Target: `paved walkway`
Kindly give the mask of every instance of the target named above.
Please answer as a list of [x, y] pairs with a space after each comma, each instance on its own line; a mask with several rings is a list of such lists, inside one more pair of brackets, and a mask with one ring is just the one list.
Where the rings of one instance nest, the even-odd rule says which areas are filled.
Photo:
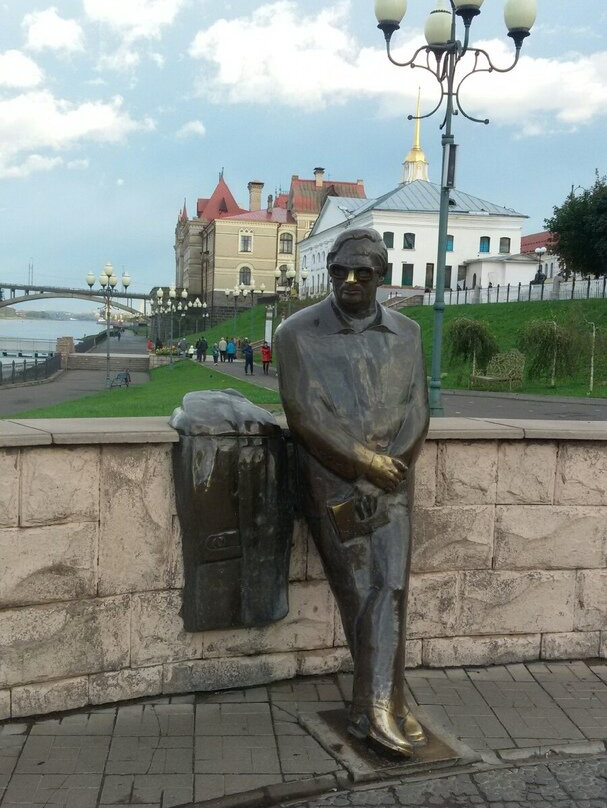
[[[448, 391], [442, 391], [446, 416], [520, 419], [571, 420], [607, 420], [607, 399], [588, 399], [501, 393], [466, 391]], [[275, 369], [271, 367], [269, 376], [263, 375], [261, 365], [255, 364], [254, 375], [245, 377], [249, 382], [278, 391], [278, 381]], [[214, 367], [225, 374], [245, 378], [243, 360], [236, 360], [233, 364], [221, 363]]]
[[[0, 417], [7, 417], [31, 409], [50, 406], [104, 391], [106, 387], [106, 371], [71, 370], [61, 374], [53, 380], [40, 384], [7, 388], [0, 386]], [[146, 339], [127, 331], [119, 340], [115, 337], [110, 337], [110, 352], [112, 356], [119, 354], [147, 354]], [[150, 380], [148, 374], [134, 371], [131, 375], [131, 384], [143, 384]], [[96, 347], [91, 353], [106, 353], [105, 342]], [[111, 371], [111, 376], [116, 375]]]
[[407, 678], [418, 715], [469, 758], [464, 768], [428, 772], [369, 786], [354, 783], [347, 771], [343, 747], [326, 750], [322, 735], [311, 736], [304, 727], [323, 724], [316, 714], [344, 707], [351, 694], [351, 675], [303, 678], [244, 690], [149, 699], [28, 721], [0, 724], [0, 805], [4, 808], [56, 806], [67, 808], [132, 805], [160, 808], [196, 803], [207, 808], [296, 804], [300, 806], [443, 806], [489, 805], [498, 808], [532, 806], [603, 808], [607, 805], [607, 661], [583, 662], [409, 671]]

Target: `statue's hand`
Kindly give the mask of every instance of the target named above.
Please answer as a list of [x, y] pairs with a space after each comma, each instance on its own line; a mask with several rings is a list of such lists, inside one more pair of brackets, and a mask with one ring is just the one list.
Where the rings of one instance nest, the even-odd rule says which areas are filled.
[[372, 459], [365, 476], [372, 483], [385, 491], [390, 492], [394, 491], [405, 478], [407, 471], [407, 467], [405, 463], [399, 459], [384, 455], [379, 454], [375, 454]]

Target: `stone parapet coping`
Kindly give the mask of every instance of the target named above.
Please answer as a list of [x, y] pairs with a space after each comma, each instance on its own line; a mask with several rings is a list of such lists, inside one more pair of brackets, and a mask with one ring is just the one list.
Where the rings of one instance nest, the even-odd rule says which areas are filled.
[[[138, 443], [178, 443], [178, 433], [169, 426], [167, 416], [157, 417], [57, 419], [12, 419], [0, 420], [0, 447], [34, 446], [55, 444], [70, 445]], [[464, 418], [447, 417], [431, 419], [428, 438], [432, 440], [584, 440], [607, 441], [607, 421], [580, 421]]]

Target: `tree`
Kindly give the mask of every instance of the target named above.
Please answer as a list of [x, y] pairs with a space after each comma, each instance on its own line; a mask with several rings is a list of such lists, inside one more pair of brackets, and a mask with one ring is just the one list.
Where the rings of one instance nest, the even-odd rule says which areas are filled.
[[518, 335], [518, 345], [520, 349], [526, 356], [526, 366], [527, 376], [531, 379], [549, 378], [551, 387], [555, 386], [557, 375], [561, 378], [570, 378], [574, 376], [579, 357], [575, 349], [575, 342], [572, 332], [553, 321], [531, 320], [524, 324]]
[[583, 189], [578, 193], [572, 188], [562, 205], [554, 207], [552, 217], [545, 220], [545, 225], [555, 237], [554, 252], [569, 273], [598, 277], [607, 273], [607, 176], [600, 176], [597, 170], [593, 185], [588, 189]]
[[449, 354], [452, 361], [456, 360], [472, 362], [472, 375], [475, 375], [477, 362], [484, 366], [498, 350], [497, 342], [488, 325], [485, 321], [462, 317], [453, 320], [446, 329], [446, 336], [449, 347]]

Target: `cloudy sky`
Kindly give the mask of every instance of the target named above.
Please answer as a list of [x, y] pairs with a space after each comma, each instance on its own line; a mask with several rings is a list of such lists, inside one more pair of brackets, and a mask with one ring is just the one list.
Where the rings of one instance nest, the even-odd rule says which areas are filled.
[[[311, 178], [314, 166], [323, 165], [331, 179], [364, 179], [369, 197], [384, 193], [399, 182], [402, 161], [411, 144], [412, 124], [406, 120], [421, 86], [425, 112], [435, 104], [437, 89], [424, 71], [394, 68], [385, 58], [382, 33], [376, 29], [372, 0], [83, 0], [0, 0], [0, 280], [26, 280], [29, 260], [33, 260], [36, 281], [80, 286], [88, 270], [98, 272], [107, 260], [131, 273], [135, 290], [147, 291], [154, 283], [169, 284], [174, 273], [173, 242], [176, 215], [185, 197], [191, 214], [198, 196], [210, 195], [221, 169], [240, 205], [247, 206], [247, 181], [258, 178], [266, 183], [264, 194], [288, 188], [292, 173]], [[543, 221], [573, 186], [592, 184], [595, 169], [607, 174], [607, 5], [604, 0], [538, 0], [538, 22], [513, 73], [472, 76], [462, 90], [462, 102], [472, 115], [491, 118], [489, 127], [455, 119], [456, 141], [460, 144], [457, 187], [528, 214], [527, 233], [543, 229]], [[510, 64], [512, 46], [503, 25], [503, 0], [487, 0], [473, 27], [473, 42], [489, 49], [499, 67]], [[394, 41], [405, 58], [422, 42], [423, 23], [436, 0], [409, 0], [409, 11]], [[439, 181], [440, 117], [424, 120], [421, 141], [430, 163], [431, 180]]]

